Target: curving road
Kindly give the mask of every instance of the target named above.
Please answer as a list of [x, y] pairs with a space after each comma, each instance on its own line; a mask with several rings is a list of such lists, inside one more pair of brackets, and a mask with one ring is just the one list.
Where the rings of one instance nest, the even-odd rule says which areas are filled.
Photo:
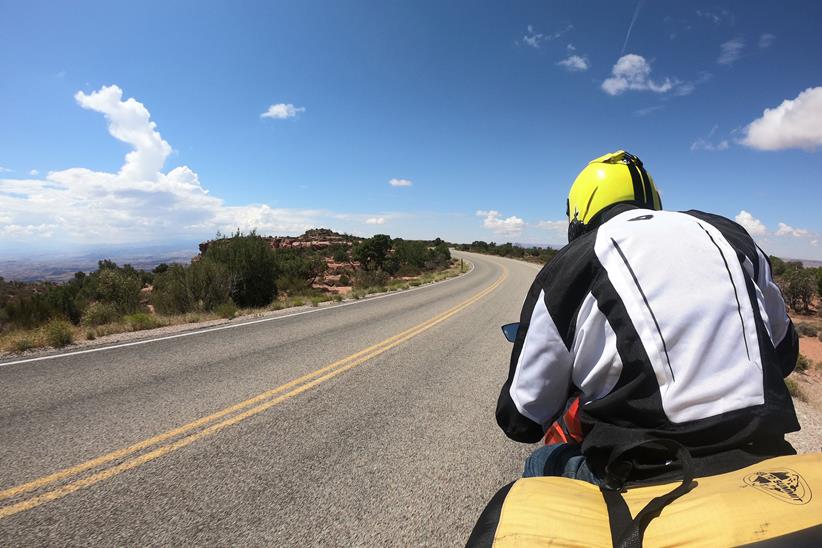
[[493, 421], [497, 393], [505, 377], [510, 349], [498, 327], [517, 319], [524, 295], [537, 270], [533, 264], [458, 252], [476, 267], [463, 277], [411, 291], [318, 309], [302, 315], [284, 312], [276, 319], [129, 346], [20, 363], [0, 362], [0, 545], [179, 545], [364, 546], [404, 545], [462, 546], [483, 505], [497, 488], [515, 478], [530, 448], [508, 441]]

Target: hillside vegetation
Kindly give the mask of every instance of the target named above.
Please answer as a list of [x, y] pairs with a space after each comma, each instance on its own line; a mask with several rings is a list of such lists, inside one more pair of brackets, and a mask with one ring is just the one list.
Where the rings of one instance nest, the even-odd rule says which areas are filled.
[[136, 269], [127, 264], [121, 266], [109, 260], [99, 261], [97, 270], [89, 273], [79, 272], [66, 283], [26, 283], [0, 280], [0, 350], [16, 352], [42, 346], [65, 346], [80, 337], [91, 339], [116, 332], [141, 330], [178, 323], [185, 323], [221, 317], [230, 318], [242, 311], [276, 309], [342, 299], [346, 294], [356, 299], [371, 293], [405, 288], [456, 274], [448, 247], [442, 240], [410, 241], [383, 235], [363, 239], [318, 229], [296, 238], [263, 237], [253, 232], [222, 236], [200, 245], [201, 253], [187, 264], [162, 264], [150, 271]]

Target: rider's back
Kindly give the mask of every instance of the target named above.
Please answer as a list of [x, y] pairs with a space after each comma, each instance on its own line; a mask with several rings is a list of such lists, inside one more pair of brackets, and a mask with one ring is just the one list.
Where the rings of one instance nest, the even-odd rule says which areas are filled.
[[[501, 395], [497, 419], [511, 438], [534, 442], [560, 411], [569, 391], [580, 391], [585, 438], [583, 452], [597, 471], [614, 448], [632, 442], [662, 437], [674, 439], [689, 448], [704, 472], [719, 471], [741, 465], [738, 449], [775, 454], [786, 450], [779, 445], [784, 433], [799, 429], [783, 379], [796, 361], [796, 341], [780, 294], [771, 277], [769, 261], [741, 226], [725, 218], [700, 212], [653, 211], [623, 204], [613, 207], [599, 227], [573, 241], [544, 268], [530, 290], [521, 320], [523, 327], [512, 354], [511, 373]], [[663, 472], [664, 466], [648, 466], [644, 472], [649, 476]]]

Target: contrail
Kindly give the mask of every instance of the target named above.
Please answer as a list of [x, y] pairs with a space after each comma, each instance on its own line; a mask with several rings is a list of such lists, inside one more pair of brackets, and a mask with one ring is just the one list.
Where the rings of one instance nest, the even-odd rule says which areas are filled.
[[638, 0], [631, 22], [627, 31], [623, 46], [622, 48], [621, 55], [623, 55], [625, 51], [635, 22], [638, 16], [639, 12], [644, 0]]

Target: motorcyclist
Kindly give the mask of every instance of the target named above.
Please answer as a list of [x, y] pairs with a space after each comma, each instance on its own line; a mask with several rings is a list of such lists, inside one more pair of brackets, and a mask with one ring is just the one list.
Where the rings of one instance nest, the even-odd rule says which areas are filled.
[[613, 471], [605, 469], [609, 459], [620, 453], [632, 480], [662, 479], [676, 475], [676, 467], [667, 451], [652, 442], [664, 438], [685, 446], [694, 459], [697, 475], [710, 475], [744, 467], [769, 457], [795, 453], [783, 434], [800, 429], [783, 379], [795, 368], [798, 340], [779, 289], [773, 281], [769, 259], [740, 225], [724, 217], [698, 211], [663, 212], [659, 191], [638, 158], [621, 150], [592, 160], [575, 179], [567, 199], [568, 243], [538, 274], [524, 301], [508, 377], [501, 390], [496, 413], [498, 424], [511, 439], [532, 444], [542, 438], [551, 424], [565, 412], [567, 402], [578, 396], [583, 443], [553, 443], [536, 450], [527, 461], [524, 476], [557, 475], [603, 484]]

